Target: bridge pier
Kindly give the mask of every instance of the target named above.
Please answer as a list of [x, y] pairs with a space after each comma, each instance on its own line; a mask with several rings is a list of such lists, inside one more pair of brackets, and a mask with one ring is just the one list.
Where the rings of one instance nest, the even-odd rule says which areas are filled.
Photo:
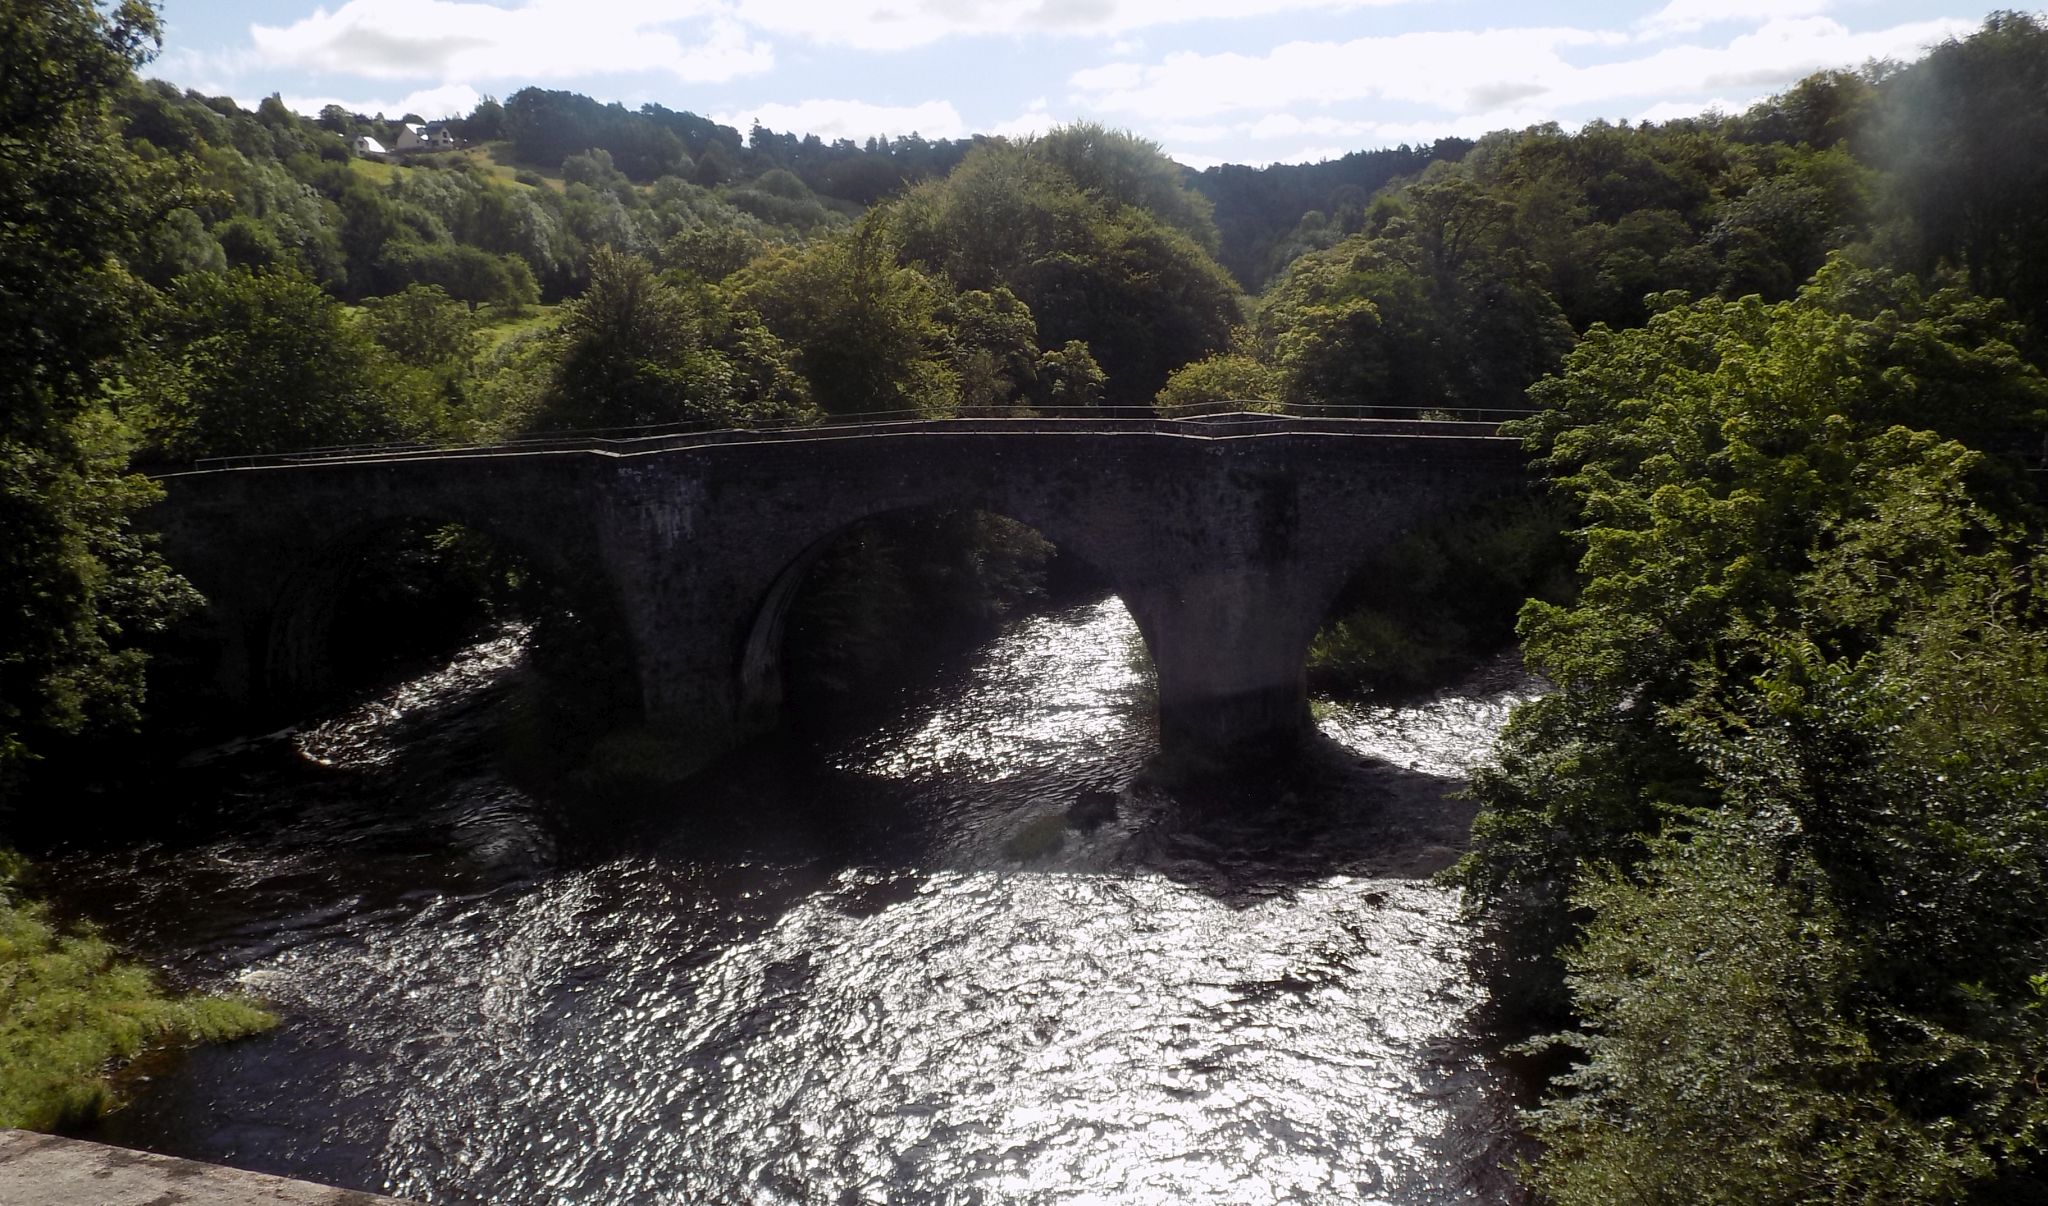
[[1321, 616], [1319, 607], [1305, 607], [1298, 584], [1281, 575], [1246, 566], [1205, 568], [1164, 591], [1134, 591], [1125, 598], [1147, 640], [1156, 668], [1161, 749], [1167, 760], [1194, 765], [1254, 763], [1294, 752], [1311, 729], [1303, 658], [1315, 624], [1302, 625], [1300, 615]]

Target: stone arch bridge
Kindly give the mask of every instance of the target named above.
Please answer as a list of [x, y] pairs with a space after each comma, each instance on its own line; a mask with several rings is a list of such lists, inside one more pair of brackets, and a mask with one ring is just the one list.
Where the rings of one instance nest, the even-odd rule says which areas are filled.
[[487, 534], [563, 580], [602, 591], [629, 635], [648, 720], [681, 731], [708, 754], [774, 725], [781, 704], [781, 623], [809, 564], [848, 525], [892, 510], [961, 504], [1021, 520], [1097, 571], [1133, 614], [1156, 666], [1163, 746], [1223, 757], [1286, 746], [1307, 731], [1304, 656], [1338, 594], [1364, 563], [1417, 525], [1468, 503], [1530, 488], [1520, 445], [1480, 423], [1308, 419], [1242, 415], [1192, 420], [951, 420], [474, 449], [277, 458], [161, 475], [167, 497], [151, 511], [168, 560], [203, 592], [223, 642], [218, 681], [230, 697], [252, 706], [279, 694], [322, 636], [318, 611], [335, 587], [334, 553], [372, 530], [412, 519], [459, 523]]

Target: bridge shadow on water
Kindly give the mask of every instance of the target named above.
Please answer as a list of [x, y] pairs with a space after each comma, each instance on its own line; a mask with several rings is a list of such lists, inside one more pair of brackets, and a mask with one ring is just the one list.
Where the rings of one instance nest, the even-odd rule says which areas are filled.
[[834, 765], [814, 743], [784, 733], [765, 738], [720, 762], [679, 791], [611, 799], [585, 811], [561, 837], [568, 858], [602, 860], [654, 851], [660, 859], [733, 866], [752, 863], [813, 864], [879, 874], [887, 893], [914, 892], [919, 873], [1164, 877], [1232, 906], [1249, 906], [1337, 876], [1423, 879], [1454, 863], [1466, 843], [1475, 806], [1461, 796], [1462, 781], [1364, 756], [1317, 732], [1295, 756], [1268, 766], [1190, 776], [1175, 776], [1151, 757], [1112, 756], [974, 781], [918, 782]]
[[[150, 820], [115, 835], [81, 834], [60, 823], [31, 851], [60, 858], [81, 851], [100, 869], [80, 882], [101, 895], [92, 912], [149, 945], [150, 935], [221, 917], [202, 926], [232, 945], [235, 917], [296, 917], [315, 929], [338, 898], [357, 908], [404, 908], [436, 894], [516, 891], [610, 863], [640, 862], [721, 881], [722, 890], [746, 895], [755, 881], [777, 885], [759, 896], [792, 905], [835, 880], [868, 885], [843, 895], [843, 908], [880, 908], [938, 875], [1160, 877], [1231, 908], [1251, 907], [1339, 877], [1420, 881], [1451, 865], [1466, 846], [1475, 805], [1461, 796], [1462, 778], [1401, 765], [1315, 731], [1292, 757], [1230, 773], [1176, 774], [1162, 764], [1143, 686], [1111, 707], [1103, 735], [1014, 744], [992, 755], [903, 760], [907, 735], [932, 722], [933, 698], [961, 689], [950, 681], [878, 705], [868, 721], [821, 737], [784, 730], [756, 740], [681, 783], [596, 790], [573, 774], [538, 783], [521, 776], [506, 752], [534, 684], [516, 632], [466, 650], [438, 671], [377, 690], [320, 722], [199, 752], [151, 800]], [[182, 897], [135, 893], [138, 864], [182, 861]]]

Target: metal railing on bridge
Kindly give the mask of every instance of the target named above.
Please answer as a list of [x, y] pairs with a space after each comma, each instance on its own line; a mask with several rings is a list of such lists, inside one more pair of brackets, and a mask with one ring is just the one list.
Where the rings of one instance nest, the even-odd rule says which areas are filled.
[[756, 438], [825, 438], [916, 429], [1055, 431], [1094, 426], [1106, 431], [1149, 430], [1179, 434], [1246, 433], [1261, 429], [1415, 428], [1422, 423], [1435, 435], [1492, 435], [1500, 423], [1536, 412], [1527, 408], [1421, 408], [1410, 406], [1302, 404], [1230, 401], [1161, 410], [1151, 406], [1065, 406], [972, 411], [948, 416], [905, 410], [728, 422], [705, 420], [623, 427], [537, 432], [507, 440], [463, 443], [391, 442], [326, 446], [296, 450], [202, 458], [188, 465], [155, 467], [159, 474], [356, 460], [404, 459], [566, 451], [640, 452], [750, 440]]

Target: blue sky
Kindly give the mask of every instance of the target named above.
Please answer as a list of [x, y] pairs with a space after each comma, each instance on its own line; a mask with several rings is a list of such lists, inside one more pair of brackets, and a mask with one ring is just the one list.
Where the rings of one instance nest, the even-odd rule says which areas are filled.
[[1315, 161], [1350, 151], [1555, 120], [1572, 127], [1592, 118], [1658, 120], [1709, 109], [1738, 110], [1820, 68], [1917, 57], [1934, 42], [1975, 29], [1988, 9], [1933, 0], [1648, 0], [1642, 2], [1519, 4], [1488, 0], [600, 0], [163, 0], [165, 49], [149, 73], [249, 105], [274, 92], [303, 113], [335, 101], [359, 112], [445, 117], [532, 83], [637, 105], [649, 101], [710, 115], [744, 130], [752, 123], [821, 136], [1020, 134], [1083, 118], [1135, 130], [1189, 165]]

